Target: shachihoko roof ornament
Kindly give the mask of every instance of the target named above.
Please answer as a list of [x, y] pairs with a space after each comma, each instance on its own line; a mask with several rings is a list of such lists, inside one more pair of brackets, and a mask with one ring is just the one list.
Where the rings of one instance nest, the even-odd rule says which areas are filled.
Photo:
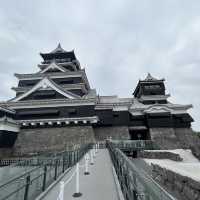
[[49, 53], [64, 53], [68, 51], [66, 51], [62, 48], [60, 42], [57, 47], [56, 46], [56, 50], [55, 48], [52, 52]]
[[143, 80], [146, 81], [154, 81], [159, 80], [155, 78], [149, 73], [148, 73], [147, 77]]

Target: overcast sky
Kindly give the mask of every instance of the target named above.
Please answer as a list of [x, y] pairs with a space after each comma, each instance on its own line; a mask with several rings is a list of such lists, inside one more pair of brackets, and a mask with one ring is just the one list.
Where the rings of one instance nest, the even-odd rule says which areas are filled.
[[8, 0], [6, 1], [0, 0], [0, 77], [1, 81], [0, 94], [0, 100], [5, 100], [13, 97], [15, 93], [10, 88], [17, 85], [17, 81], [12, 74], [17, 73], [30, 73], [38, 71], [37, 64], [42, 62], [38, 52], [48, 52], [53, 50], [60, 41], [63, 48], [67, 50], [74, 49], [77, 57], [81, 64], [82, 68], [85, 68], [91, 85], [101, 95], [110, 95], [117, 94], [121, 97], [130, 97], [139, 79], [145, 78], [146, 74], [149, 72], [154, 76], [158, 78], [166, 78], [166, 83], [167, 93], [171, 94], [170, 100], [175, 103], [186, 104], [193, 104], [194, 108], [189, 110], [196, 122], [192, 124], [195, 130], [200, 130], [200, 48], [200, 0], [194, 0], [190, 1], [186, 0], [136, 0], [79, 0], [75, 1], [63, 0]]

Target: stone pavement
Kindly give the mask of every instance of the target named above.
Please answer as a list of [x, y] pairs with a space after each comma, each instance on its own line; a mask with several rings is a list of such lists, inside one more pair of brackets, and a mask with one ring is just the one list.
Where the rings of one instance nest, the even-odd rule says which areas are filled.
[[[65, 186], [64, 195], [64, 200], [75, 200], [73, 199], [82, 200], [118, 200], [119, 198], [116, 184], [114, 178], [112, 168], [112, 164], [109, 153], [107, 149], [100, 149], [96, 155], [95, 159], [94, 160], [94, 165], [89, 165], [89, 169], [90, 175], [84, 175], [84, 171], [85, 169], [84, 167], [80, 167], [80, 192], [82, 193], [82, 197], [75, 198], [71, 195], [73, 195], [75, 191], [75, 184], [76, 176], [74, 176], [72, 180]], [[54, 186], [46, 195], [43, 199], [46, 200], [57, 200], [59, 193], [60, 186], [60, 182]], [[64, 176], [61, 180], [66, 182], [68, 179], [73, 173], [75, 169], [75, 166], [69, 173]], [[80, 165], [84, 165], [85, 161], [83, 158], [80, 162]]]

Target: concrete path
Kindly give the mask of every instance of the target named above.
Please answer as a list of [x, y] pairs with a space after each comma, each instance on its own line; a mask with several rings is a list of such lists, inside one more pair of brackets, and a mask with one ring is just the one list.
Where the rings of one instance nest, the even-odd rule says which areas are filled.
[[[89, 169], [90, 175], [84, 175], [84, 169], [86, 168], [80, 168], [80, 191], [82, 194], [82, 196], [78, 198], [75, 198], [72, 196], [75, 191], [75, 175], [73, 178], [70, 183], [68, 183], [65, 187], [64, 196], [64, 200], [71, 200], [75, 199], [80, 200], [117, 200], [119, 199], [118, 195], [117, 186], [116, 186], [113, 174], [112, 167], [112, 163], [107, 149], [102, 149], [98, 151], [94, 160], [94, 165], [89, 165]], [[47, 200], [57, 200], [57, 198], [59, 193], [60, 183], [56, 184], [54, 188], [47, 193], [47, 195], [42, 199]], [[71, 176], [75, 169], [74, 167], [68, 174], [61, 179], [61, 181], [65, 181], [66, 182], [70, 176]], [[80, 162], [80, 165], [83, 165], [85, 161], [83, 158]]]

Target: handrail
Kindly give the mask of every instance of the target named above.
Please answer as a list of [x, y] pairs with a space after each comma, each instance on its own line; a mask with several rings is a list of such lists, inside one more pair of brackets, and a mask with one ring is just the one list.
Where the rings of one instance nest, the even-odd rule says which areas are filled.
[[157, 200], [175, 200], [175, 198], [173, 197], [158, 184], [157, 184], [155, 180], [141, 169], [138, 169], [130, 159], [119, 149], [114, 147], [111, 142], [108, 142], [107, 144], [111, 157], [114, 166], [122, 189], [122, 191], [126, 200], [136, 200], [140, 199]]

